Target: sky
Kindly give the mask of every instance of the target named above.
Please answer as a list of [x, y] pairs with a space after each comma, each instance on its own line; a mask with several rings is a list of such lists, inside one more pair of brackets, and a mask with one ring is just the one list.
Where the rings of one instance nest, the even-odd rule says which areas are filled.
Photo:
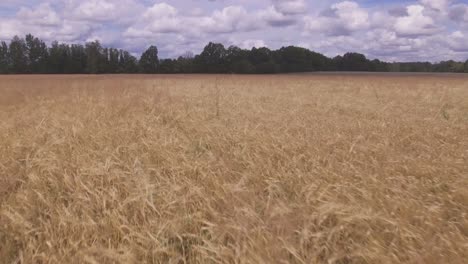
[[81, 43], [98, 40], [106, 47], [122, 48], [138, 55], [151, 45], [157, 45], [161, 57], [177, 57], [188, 52], [199, 53], [208, 42], [220, 42], [227, 46], [236, 45], [243, 48], [266, 47], [273, 49], [291, 45], [304, 47], [331, 56], [353, 51], [362, 53], [371, 58], [379, 58], [386, 61], [438, 61], [452, 59], [465, 62], [468, 58], [468, 0], [358, 0], [352, 1], [312, 0], [91, 0], [0, 0], [0, 40], [8, 41], [15, 35], [21, 36], [30, 33], [49, 43], [54, 40], [67, 43]]

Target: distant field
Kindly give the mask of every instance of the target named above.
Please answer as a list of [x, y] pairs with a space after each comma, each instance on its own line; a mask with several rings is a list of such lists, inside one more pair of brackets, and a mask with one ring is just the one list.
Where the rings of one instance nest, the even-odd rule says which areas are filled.
[[0, 262], [5, 263], [443, 263], [468, 263], [468, 75], [362, 75], [296, 74], [292, 75], [258, 76], [165, 75], [157, 76], [0, 76]]

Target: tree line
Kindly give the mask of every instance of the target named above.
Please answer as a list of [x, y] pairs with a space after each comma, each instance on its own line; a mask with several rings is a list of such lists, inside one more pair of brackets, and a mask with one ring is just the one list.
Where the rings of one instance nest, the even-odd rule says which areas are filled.
[[54, 42], [49, 46], [43, 41], [29, 34], [22, 38], [16, 36], [8, 43], [1, 41], [0, 46], [0, 74], [107, 74], [130, 73], [224, 73], [257, 74], [326, 71], [358, 71], [381, 72], [468, 72], [468, 62], [445, 61], [437, 63], [423, 62], [411, 62], [407, 63], [393, 62], [384, 62], [376, 59], [372, 60], [367, 59], [364, 54], [354, 53], [349, 53], [331, 58], [324, 55], [304, 48], [292, 46], [284, 47], [277, 50], [271, 50], [265, 47], [248, 50], [233, 46], [227, 48], [222, 44], [210, 42], [199, 55], [187, 53], [175, 59], [159, 59], [157, 46], [152, 46], [145, 50], [139, 59], [124, 50], [104, 47], [97, 41], [89, 42], [84, 45], [78, 44], [67, 44]]

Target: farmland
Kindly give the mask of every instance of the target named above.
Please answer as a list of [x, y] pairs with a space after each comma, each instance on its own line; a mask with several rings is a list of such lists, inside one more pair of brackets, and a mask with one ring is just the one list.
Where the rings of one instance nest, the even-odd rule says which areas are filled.
[[396, 75], [305, 74], [301, 75], [200, 75], [0, 76], [0, 259], [9, 263], [467, 263], [468, 252], [468, 77], [464, 75]]

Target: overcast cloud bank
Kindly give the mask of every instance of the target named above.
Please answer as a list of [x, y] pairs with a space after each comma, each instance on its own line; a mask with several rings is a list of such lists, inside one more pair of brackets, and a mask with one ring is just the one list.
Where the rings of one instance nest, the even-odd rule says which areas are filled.
[[332, 56], [350, 51], [360, 52], [371, 58], [378, 58], [388, 61], [435, 61], [452, 59], [465, 61], [468, 57], [468, 5], [467, 1], [447, 0], [391, 1], [366, 1], [266, 0], [253, 1], [239, 0], [200, 0], [184, 1], [180, 0], [164, 1], [132, 0], [3, 0], [0, 4], [0, 40], [9, 40], [15, 35], [23, 35], [31, 33], [47, 41], [57, 40], [61, 42], [78, 43], [99, 39], [104, 45], [129, 50], [138, 54], [152, 44], [157, 45], [163, 57], [176, 57], [188, 51], [198, 53], [207, 42], [211, 41], [248, 48], [265, 46], [276, 49], [282, 46], [297, 45]]

